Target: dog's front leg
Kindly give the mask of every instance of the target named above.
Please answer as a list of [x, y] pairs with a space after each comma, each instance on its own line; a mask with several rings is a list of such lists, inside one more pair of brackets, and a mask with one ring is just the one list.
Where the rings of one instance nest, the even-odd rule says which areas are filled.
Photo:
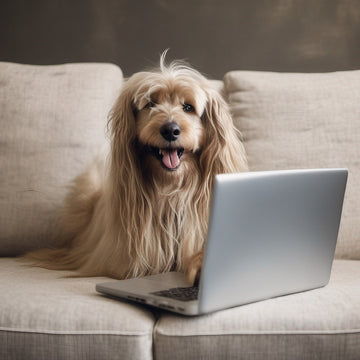
[[185, 274], [190, 283], [194, 285], [194, 286], [198, 285], [200, 279], [201, 269], [203, 261], [203, 251], [199, 251], [201, 252], [196, 253], [191, 257], [190, 258], [188, 262], [185, 270]]

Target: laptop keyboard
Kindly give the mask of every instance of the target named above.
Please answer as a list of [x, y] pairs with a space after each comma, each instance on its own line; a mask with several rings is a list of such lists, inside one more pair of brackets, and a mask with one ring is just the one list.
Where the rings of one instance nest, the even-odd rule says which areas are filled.
[[195, 286], [193, 287], [182, 287], [172, 288], [167, 290], [159, 291], [151, 293], [151, 294], [164, 297], [171, 298], [182, 301], [188, 301], [197, 300], [198, 297], [199, 287]]

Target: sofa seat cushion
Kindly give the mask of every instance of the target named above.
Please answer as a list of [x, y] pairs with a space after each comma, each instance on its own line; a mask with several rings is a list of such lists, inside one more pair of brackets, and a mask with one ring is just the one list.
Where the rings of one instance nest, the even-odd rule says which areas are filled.
[[297, 168], [315, 168], [348, 167], [349, 175], [336, 254], [338, 258], [360, 259], [360, 105], [360, 70], [351, 71], [316, 74], [282, 73], [235, 71], [227, 73], [224, 79], [225, 88], [236, 125], [242, 133], [251, 171], [292, 169]]
[[194, 359], [249, 359], [286, 360], [291, 359], [342, 360], [359, 359], [360, 351], [360, 261], [335, 260], [330, 281], [326, 287], [301, 293], [285, 296], [221, 311], [212, 314], [191, 318], [187, 318], [163, 313], [154, 330], [155, 352], [157, 359], [189, 360]]
[[39, 66], [0, 62], [0, 222], [0, 256], [14, 256], [36, 248], [52, 246], [55, 240], [52, 234], [55, 216], [63, 200], [69, 182], [83, 170], [106, 142], [106, 128], [108, 114], [120, 90], [123, 78], [120, 68], [112, 64], [85, 63], [44, 66]]
[[0, 258], [0, 359], [53, 360], [62, 359], [66, 360], [77, 359], [152, 359], [152, 333], [155, 321], [153, 314], [145, 308], [122, 301], [113, 300], [102, 296], [96, 293], [95, 288], [96, 283], [110, 280], [106, 278], [65, 278], [72, 272], [50, 271], [45, 269], [30, 267], [13, 258]]

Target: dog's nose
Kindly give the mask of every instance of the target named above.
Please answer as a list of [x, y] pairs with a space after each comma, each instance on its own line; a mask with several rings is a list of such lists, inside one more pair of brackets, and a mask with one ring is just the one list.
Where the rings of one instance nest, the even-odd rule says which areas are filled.
[[181, 132], [181, 129], [179, 125], [175, 122], [169, 122], [161, 126], [160, 131], [161, 134], [165, 140], [169, 141], [173, 141], [177, 140]]

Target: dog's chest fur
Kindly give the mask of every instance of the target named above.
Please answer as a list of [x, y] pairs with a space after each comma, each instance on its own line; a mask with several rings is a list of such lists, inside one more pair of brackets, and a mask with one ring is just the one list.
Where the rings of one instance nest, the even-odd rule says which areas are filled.
[[152, 265], [151, 273], [155, 273], [172, 270], [183, 271], [186, 265], [187, 260], [196, 252], [200, 251], [203, 246], [206, 230], [207, 221], [201, 221], [201, 219], [207, 218], [207, 210], [208, 204], [196, 194], [196, 188], [191, 186], [174, 189], [168, 186], [160, 188], [155, 186], [149, 194], [150, 204], [147, 219], [145, 219], [142, 246], [140, 250], [142, 254], [148, 254], [148, 260]]

